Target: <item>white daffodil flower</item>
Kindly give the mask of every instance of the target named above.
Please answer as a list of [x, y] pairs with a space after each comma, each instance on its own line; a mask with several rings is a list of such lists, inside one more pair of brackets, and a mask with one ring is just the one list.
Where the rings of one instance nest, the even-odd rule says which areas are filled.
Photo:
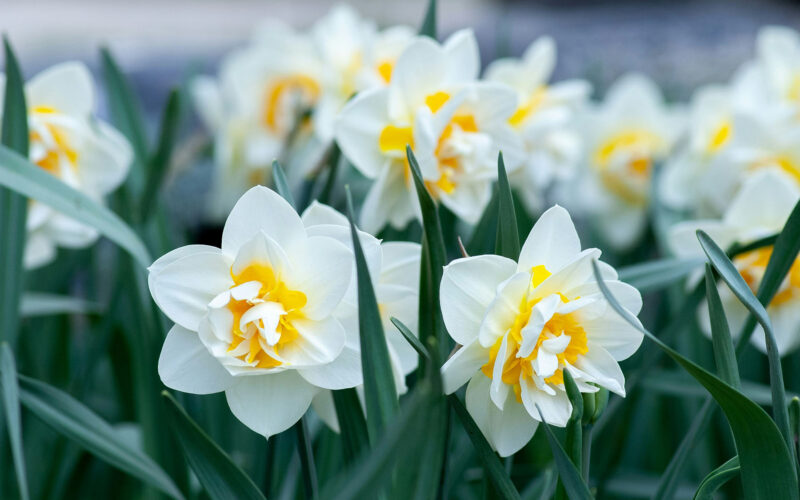
[[149, 286], [154, 300], [165, 314], [176, 323], [167, 336], [159, 359], [158, 370], [163, 383], [176, 390], [197, 394], [207, 394], [224, 391], [231, 410], [240, 421], [259, 434], [269, 436], [287, 429], [303, 416], [319, 390], [350, 388], [362, 383], [361, 371], [346, 350], [347, 333], [335, 314], [351, 283], [354, 257], [351, 251], [321, 226], [307, 228], [292, 207], [272, 190], [259, 186], [250, 189], [235, 205], [224, 227], [221, 248], [199, 245], [184, 246], [163, 256], [150, 267]]
[[375, 86], [384, 86], [391, 74], [393, 65], [400, 52], [413, 39], [413, 30], [405, 27], [395, 27], [379, 32], [373, 23], [362, 18], [349, 6], [336, 6], [307, 31], [297, 31], [275, 20], [267, 20], [256, 31], [250, 44], [228, 55], [222, 63], [218, 80], [202, 76], [192, 82], [192, 91], [199, 114], [215, 138], [215, 161], [218, 167], [213, 194], [212, 217], [223, 218], [241, 194], [250, 187], [270, 181], [272, 160], [283, 159], [290, 184], [295, 186], [318, 165], [333, 137], [333, 124], [344, 103], [356, 92]]
[[[359, 230], [359, 236], [377, 299], [398, 394], [407, 392], [405, 377], [417, 367], [418, 355], [391, 322], [392, 317], [399, 319], [416, 335], [418, 323], [418, 310], [421, 248], [419, 244], [408, 242], [381, 242], [370, 234]], [[303, 213], [302, 220], [310, 234], [323, 234], [334, 238], [352, 249], [352, 241], [349, 224], [346, 217], [329, 206], [314, 202]], [[358, 287], [354, 268], [350, 287], [335, 313], [345, 328], [347, 339], [342, 355], [350, 359], [355, 369], [361, 370], [357, 291]], [[318, 415], [332, 428], [338, 431], [339, 427], [331, 393], [327, 391], [321, 391], [314, 397], [313, 406]], [[357, 390], [362, 394], [360, 385]]]
[[[699, 220], [682, 222], [673, 227], [670, 236], [671, 247], [677, 256], [688, 256], [704, 255], [696, 237], [696, 230], [703, 229], [723, 250], [735, 242], [745, 244], [781, 231], [790, 213], [800, 198], [800, 189], [792, 182], [775, 170], [764, 170], [749, 178], [735, 197], [721, 220]], [[775, 334], [779, 353], [783, 356], [795, 350], [800, 344], [800, 258], [793, 263], [786, 278], [767, 309]], [[732, 260], [734, 264], [755, 294], [758, 288], [773, 250], [770, 245], [739, 255]], [[749, 313], [723, 282], [718, 288], [728, 322], [733, 333], [739, 333]], [[767, 353], [763, 329], [759, 325], [752, 337], [753, 344], [761, 351]], [[710, 325], [707, 306], [703, 304], [699, 309], [700, 323], [706, 333], [710, 336]]]
[[591, 85], [583, 80], [570, 80], [548, 85], [556, 62], [556, 45], [551, 37], [541, 37], [528, 47], [521, 59], [509, 58], [496, 60], [490, 64], [485, 73], [486, 80], [504, 83], [516, 90], [518, 95], [518, 107], [508, 121], [522, 139], [525, 154], [522, 166], [509, 179], [512, 185], [517, 188], [530, 211], [541, 211], [544, 192], [554, 181], [562, 181], [572, 178], [581, 159], [582, 147], [581, 137], [575, 126], [576, 112], [583, 108], [591, 92]]
[[758, 94], [762, 104], [774, 107], [780, 112], [792, 116], [796, 121], [800, 116], [800, 35], [797, 31], [790, 28], [778, 26], [766, 26], [759, 31], [756, 42], [756, 59], [754, 63], [754, 70], [758, 76], [759, 83]]
[[[99, 203], [103, 203], [103, 197], [121, 184], [127, 175], [133, 156], [131, 147], [123, 136], [109, 125], [94, 118], [95, 98], [93, 80], [88, 70], [82, 63], [70, 62], [53, 66], [27, 81], [24, 89], [28, 111], [29, 141], [29, 160], [73, 188], [80, 191]], [[88, 246], [98, 238], [98, 231], [33, 200], [29, 206], [27, 220], [27, 238], [24, 256], [25, 268], [35, 268], [47, 264], [55, 258], [57, 247], [80, 248]], [[5, 91], [5, 75], [0, 73], [0, 96]]]
[[432, 195], [464, 221], [475, 224], [490, 199], [492, 181], [496, 176], [498, 151], [503, 150], [509, 172], [520, 163], [521, 143], [507, 122], [516, 108], [516, 93], [506, 85], [490, 82], [478, 82], [479, 56], [474, 34], [467, 29], [453, 34], [443, 45], [427, 37], [417, 37], [397, 59], [388, 87], [362, 92], [346, 105], [339, 117], [336, 128], [336, 140], [346, 156], [361, 173], [374, 180], [363, 207], [360, 224], [364, 230], [375, 233], [386, 224], [401, 228], [417, 215], [418, 204], [406, 157], [406, 146], [411, 145], [418, 160], [423, 178]]
[[646, 226], [646, 216], [650, 193], [653, 164], [664, 159], [681, 132], [682, 116], [678, 111], [667, 107], [658, 89], [651, 80], [641, 75], [633, 74], [622, 77], [610, 88], [604, 102], [588, 112], [582, 122], [586, 139], [585, 162], [587, 169], [583, 176], [578, 199], [583, 210], [590, 214], [599, 231], [611, 246], [619, 250], [627, 249], [637, 242]]
[[[565, 426], [572, 410], [564, 385], [563, 370], [568, 370], [581, 392], [596, 392], [599, 386], [624, 396], [624, 376], [617, 362], [630, 356], [639, 348], [643, 335], [619, 316], [608, 304], [595, 281], [591, 263], [601, 255], [598, 249], [581, 250], [580, 241], [567, 211], [556, 205], [541, 216], [524, 243], [518, 263], [504, 257], [489, 255], [457, 259], [445, 268], [440, 291], [442, 313], [449, 334], [461, 346], [442, 368], [445, 391], [451, 393], [468, 381], [466, 407], [491, 445], [502, 456], [511, 455], [523, 447], [534, 434], [539, 420], [538, 406], [548, 424]], [[642, 307], [641, 295], [636, 289], [617, 280], [616, 270], [600, 262], [605, 283], [623, 307], [636, 316]]]

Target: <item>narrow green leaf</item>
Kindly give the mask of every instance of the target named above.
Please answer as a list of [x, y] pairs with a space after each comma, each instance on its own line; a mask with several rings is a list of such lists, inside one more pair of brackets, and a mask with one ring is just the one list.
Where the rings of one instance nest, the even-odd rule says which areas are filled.
[[710, 265], [706, 264], [705, 273], [706, 291], [712, 334], [713, 351], [718, 374], [721, 379], [736, 389], [741, 389], [741, 384], [733, 341], [732, 341], [729, 327], [717, 288], [715, 279]]
[[390, 319], [393, 324], [400, 332], [406, 340], [419, 355], [427, 359], [430, 359], [430, 355], [427, 349], [411, 331], [406, 325], [402, 323], [399, 319], [393, 317]]
[[[679, 397], [704, 398], [709, 397], [707, 391], [694, 379], [683, 371], [679, 372], [674, 370], [660, 370], [645, 377], [641, 387], [647, 390]], [[741, 382], [740, 391], [749, 399], [762, 406], [772, 406], [771, 390], [769, 386], [745, 380]], [[794, 393], [788, 392], [787, 398], [795, 397]]]
[[187, 462], [209, 496], [212, 500], [245, 499], [263, 500], [264, 496], [249, 477], [238, 467], [231, 460], [227, 455], [191, 418], [168, 391], [163, 391], [162, 395], [167, 407], [171, 428], [178, 438]]
[[491, 198], [481, 217], [475, 226], [466, 247], [467, 250], [470, 255], [479, 255], [492, 253], [494, 241], [492, 237], [497, 231], [497, 223], [499, 207], [499, 192], [496, 186]]
[[300, 458], [303, 480], [305, 497], [315, 500], [319, 498], [316, 468], [314, 461], [311, 438], [308, 429], [306, 419], [304, 416], [294, 425], [297, 436], [297, 447]]
[[114, 123], [131, 143], [137, 161], [142, 165], [146, 164], [148, 157], [148, 149], [144, 124], [139, 102], [132, 90], [130, 85], [109, 49], [104, 47], [100, 49], [101, 60], [106, 86], [109, 98], [109, 106]]
[[[3, 242], [0, 246], [0, 338], [15, 344], [19, 328], [19, 307], [23, 276], [23, 262], [27, 233], [26, 224], [28, 201], [24, 196], [0, 185], [0, 234]], [[24, 157], [28, 156], [29, 141], [28, 122], [23, 79], [19, 65], [9, 41], [3, 37], [6, 67], [6, 77], [2, 108], [2, 123], [0, 123], [0, 143]], [[0, 172], [0, 178], [5, 176]]]
[[331, 197], [335, 186], [339, 169], [339, 165], [342, 159], [341, 151], [337, 143], [333, 142], [332, 149], [328, 161], [328, 173], [323, 187], [318, 197], [319, 202], [325, 204], [330, 204]]
[[287, 180], [283, 169], [280, 163], [275, 159], [272, 164], [272, 172], [277, 192], [291, 205], [297, 209]]
[[125, 472], [153, 486], [173, 498], [182, 499], [183, 496], [168, 475], [149, 457], [138, 449], [131, 447], [118, 431], [88, 408], [64, 392], [42, 382], [20, 375], [19, 379], [20, 389], [20, 400], [25, 407], [52, 428], [103, 460]]
[[626, 321], [644, 334], [707, 389], [723, 410], [731, 428], [742, 465], [742, 481], [746, 498], [755, 500], [780, 498], [790, 500], [798, 500], [798, 483], [790, 451], [775, 424], [761, 407], [751, 401], [739, 391], [672, 349], [642, 326], [637, 319], [621, 306], [608, 289], [595, 262], [593, 263], [595, 276], [599, 287], [612, 308]]
[[548, 441], [559, 473], [559, 480], [564, 487], [570, 500], [591, 500], [593, 497], [588, 487], [581, 476], [580, 472], [574, 465], [546, 422], [540, 408], [536, 405], [539, 412], [541, 422], [540, 427], [544, 429]]
[[555, 469], [551, 467], [544, 470], [541, 475], [531, 482], [521, 493], [521, 500], [549, 500], [552, 496], [552, 492], [555, 488], [557, 477], [558, 477]]
[[141, 205], [142, 215], [141, 219], [146, 221], [153, 212], [164, 179], [169, 169], [171, 159], [177, 137], [181, 114], [181, 97], [178, 89], [172, 89], [170, 93], [162, 116], [156, 149], [148, 163], [145, 184]]
[[458, 418], [471, 441], [483, 466], [486, 475], [492, 483], [497, 493], [504, 499], [520, 499], [519, 494], [500, 460], [487, 441], [461, 401], [457, 395], [453, 394], [448, 396], [448, 400]]
[[368, 449], [367, 427], [360, 401], [355, 389], [345, 389], [332, 391], [333, 398], [342, 441], [342, 449], [346, 464], [353, 464], [363, 451]]
[[354, 222], [352, 199], [348, 188], [347, 197], [348, 214], [354, 251], [357, 276], [359, 331], [362, 367], [364, 382], [364, 397], [366, 409], [368, 435], [372, 444], [376, 443], [383, 430], [397, 412], [398, 400], [387, 344], [373, 284]]
[[115, 214], [82, 193], [68, 186], [7, 147], [0, 145], [0, 185], [4, 186], [47, 205], [59, 212], [67, 213], [74, 219], [93, 227], [126, 250], [144, 267], [149, 266], [152, 260], [146, 248], [135, 232]]
[[684, 278], [704, 263], [705, 259], [700, 258], [672, 259], [665, 259], [631, 265], [618, 270], [620, 280], [632, 285], [643, 293], [662, 289]]
[[22, 317], [30, 317], [63, 314], [97, 314], [102, 312], [103, 308], [99, 303], [88, 301], [75, 297], [36, 292], [27, 292], [22, 295], [20, 306], [20, 313]]
[[425, 36], [435, 39], [437, 38], [437, 0], [428, 0], [425, 16], [421, 26], [419, 34]]
[[740, 474], [741, 469], [738, 456], [735, 456], [710, 473], [704, 478], [694, 496], [694, 500], [713, 500], [715, 492], [728, 481], [734, 477]]
[[772, 390], [773, 404], [773, 416], [790, 452], [791, 459], [794, 463], [794, 445], [789, 427], [784, 381], [777, 344], [768, 315], [764, 307], [755, 296], [747, 283], [721, 248], [703, 231], [698, 231], [697, 235], [701, 245], [711, 264], [732, 291], [742, 303], [756, 318], [764, 330], [770, 374], [770, 385]]
[[[572, 406], [572, 413], [567, 423], [566, 430], [566, 438], [565, 443], [567, 455], [578, 471], [582, 470], [583, 438], [583, 433], [582, 422], [584, 409], [583, 404], [584, 399], [571, 374], [566, 370], [564, 370], [564, 382], [567, 394]], [[560, 483], [555, 496], [558, 499], [566, 499], [566, 491], [564, 485]]]
[[20, 412], [19, 387], [17, 377], [16, 363], [13, 352], [7, 342], [3, 342], [0, 348], [0, 384], [2, 388], [3, 404], [10, 441], [17, 481], [19, 495], [21, 499], [27, 500], [29, 496], [24, 453], [22, 443], [22, 430]]
[[498, 157], [498, 217], [495, 254], [503, 256], [515, 260], [519, 259], [520, 247], [520, 240], [518, 231], [517, 220], [514, 206], [513, 197], [507, 176], [502, 154], [501, 152]]

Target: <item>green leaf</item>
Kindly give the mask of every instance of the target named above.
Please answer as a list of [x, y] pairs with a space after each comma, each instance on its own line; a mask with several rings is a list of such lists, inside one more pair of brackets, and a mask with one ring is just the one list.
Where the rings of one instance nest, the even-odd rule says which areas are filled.
[[775, 422], [784, 438], [794, 463], [794, 446], [788, 422], [788, 411], [785, 403], [786, 399], [784, 380], [775, 336], [766, 310], [752, 292], [749, 286], [722, 249], [703, 231], [698, 231], [697, 235], [701, 245], [711, 264], [732, 291], [742, 303], [756, 318], [764, 330], [766, 342], [773, 402], [773, 415]]
[[36, 292], [27, 292], [22, 295], [20, 306], [20, 313], [22, 317], [31, 317], [64, 314], [98, 314], [103, 312], [103, 308], [99, 303], [88, 301], [75, 297]]
[[[566, 426], [566, 438], [565, 443], [567, 455], [577, 470], [581, 471], [582, 465], [583, 439], [583, 432], [582, 423], [584, 407], [583, 406], [584, 399], [571, 374], [567, 370], [563, 370], [565, 390], [572, 405], [572, 412]], [[556, 498], [566, 498], [566, 494], [565, 487], [560, 483], [556, 493]]]
[[427, 359], [430, 359], [430, 355], [427, 349], [411, 331], [406, 325], [402, 323], [399, 319], [393, 317], [390, 319], [393, 324], [400, 332], [406, 340], [419, 355]]
[[[660, 370], [643, 378], [641, 387], [647, 390], [679, 397], [704, 398], [708, 397], [708, 392], [693, 378], [683, 371], [667, 370]], [[771, 390], [769, 386], [744, 380], [741, 384], [740, 391], [749, 399], [762, 406], [772, 406]], [[788, 392], [787, 398], [795, 397], [794, 393]]]
[[314, 461], [311, 439], [305, 417], [303, 417], [294, 425], [297, 436], [297, 447], [300, 459], [303, 476], [304, 489], [305, 497], [315, 500], [319, 498], [319, 494], [316, 469]]
[[149, 161], [146, 174], [145, 187], [141, 204], [142, 220], [146, 220], [153, 213], [161, 186], [169, 168], [179, 128], [181, 113], [181, 96], [178, 89], [171, 89], [161, 120], [157, 146], [155, 152]]
[[499, 207], [499, 192], [496, 186], [491, 198], [480, 219], [474, 228], [466, 247], [470, 255], [479, 255], [492, 253], [494, 240], [492, 236], [496, 234], [498, 225], [497, 223]]
[[124, 75], [109, 49], [104, 47], [101, 51], [101, 60], [109, 101], [109, 106], [114, 123], [130, 142], [133, 148], [136, 159], [141, 165], [145, 165], [148, 159], [148, 149], [144, 124], [139, 102], [132, 90], [130, 84]]
[[372, 280], [353, 219], [352, 196], [347, 188], [347, 204], [357, 275], [359, 332], [364, 388], [364, 397], [366, 409], [368, 435], [372, 444], [376, 443], [382, 431], [396, 413], [398, 408], [398, 398], [388, 348]]
[[24, 453], [22, 443], [22, 429], [20, 415], [19, 389], [16, 366], [14, 355], [8, 343], [4, 342], [0, 348], [0, 383], [2, 387], [3, 405], [11, 444], [11, 448], [20, 499], [27, 500], [29, 496]]
[[167, 391], [163, 391], [162, 395], [166, 403], [171, 427], [173, 431], [177, 436], [187, 462], [209, 496], [212, 500], [244, 499], [263, 500], [264, 496], [249, 477], [238, 467], [231, 460], [225, 453], [191, 418], [172, 396]]
[[367, 431], [366, 423], [360, 401], [356, 389], [332, 390], [333, 398], [342, 441], [342, 447], [345, 463], [353, 464], [356, 460], [368, 447]]
[[738, 456], [735, 456], [710, 473], [704, 478], [694, 496], [694, 500], [713, 500], [715, 492], [728, 481], [734, 477], [740, 474], [741, 469]]
[[519, 259], [520, 247], [520, 241], [512, 192], [509, 184], [503, 159], [502, 152], [498, 157], [498, 218], [495, 254], [503, 256], [515, 260]]
[[[19, 328], [19, 307], [21, 291], [23, 287], [23, 263], [27, 232], [26, 227], [28, 200], [22, 195], [4, 187], [0, 187], [0, 234], [3, 242], [0, 246], [0, 337], [15, 344]], [[24, 83], [20, 68], [9, 41], [4, 37], [4, 46], [6, 66], [6, 78], [0, 129], [0, 143], [23, 156], [28, 157], [29, 139], [27, 111], [24, 90]], [[0, 178], [6, 176], [0, 172]]]
[[673, 259], [665, 259], [631, 265], [619, 269], [619, 279], [637, 288], [643, 293], [662, 289], [684, 278], [690, 273], [701, 266], [706, 260], [699, 257], [697, 258]]
[[542, 472], [542, 474], [529, 484], [521, 493], [522, 500], [546, 500], [550, 499], [558, 477], [555, 468], [549, 467]]
[[419, 32], [420, 35], [427, 36], [434, 39], [437, 39], [437, 0], [428, 0], [425, 16]]
[[448, 400], [458, 418], [471, 441], [483, 466], [486, 476], [492, 483], [497, 493], [504, 499], [520, 499], [519, 494], [500, 460], [487, 441], [461, 401], [456, 394], [448, 395]]
[[153, 486], [173, 498], [181, 499], [184, 497], [170, 478], [153, 460], [138, 449], [134, 448], [109, 424], [81, 403], [62, 391], [39, 381], [20, 375], [20, 400], [26, 408], [55, 430], [103, 460], [125, 472]]
[[593, 265], [597, 283], [608, 302], [621, 317], [644, 334], [707, 389], [721, 407], [727, 418], [732, 431], [742, 466], [742, 481], [746, 498], [754, 500], [779, 498], [790, 500], [798, 500], [798, 484], [790, 451], [775, 424], [761, 407], [751, 401], [739, 391], [672, 349], [642, 326], [633, 316], [618, 303], [606, 286], [595, 261]]
[[545, 420], [540, 408], [536, 405], [539, 412], [541, 422], [540, 427], [544, 429], [548, 441], [552, 452], [555, 463], [559, 473], [559, 479], [565, 490], [570, 500], [591, 500], [593, 497], [588, 487], [581, 477], [581, 473], [572, 462]]
[[728, 324], [718, 291], [715, 279], [710, 265], [706, 264], [705, 274], [706, 290], [712, 336], [713, 351], [718, 374], [721, 379], [735, 388], [741, 389], [741, 385], [735, 351]]
[[283, 169], [280, 163], [275, 159], [272, 164], [273, 176], [277, 192], [291, 205], [297, 209], [287, 180]]
[[0, 184], [49, 206], [59, 212], [68, 213], [73, 219], [93, 227], [126, 250], [144, 267], [150, 266], [152, 260], [146, 248], [135, 232], [115, 214], [84, 194], [70, 187], [10, 149], [0, 145]]

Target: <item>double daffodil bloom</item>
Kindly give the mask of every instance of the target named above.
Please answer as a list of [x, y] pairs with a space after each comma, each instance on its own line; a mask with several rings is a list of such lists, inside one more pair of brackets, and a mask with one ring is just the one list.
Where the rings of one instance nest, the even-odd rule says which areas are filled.
[[602, 236], [617, 250], [626, 250], [636, 243], [646, 227], [647, 208], [649, 203], [653, 165], [666, 157], [682, 129], [682, 114], [666, 106], [658, 89], [651, 80], [641, 75], [632, 74], [623, 77], [610, 88], [604, 102], [589, 112], [582, 120], [586, 139], [585, 163], [588, 168], [582, 177], [578, 195], [582, 208], [591, 215]]
[[406, 158], [406, 145], [412, 146], [418, 160], [423, 178], [432, 195], [464, 221], [475, 223], [489, 201], [492, 181], [496, 176], [498, 151], [503, 150], [508, 170], [513, 170], [520, 162], [520, 142], [507, 122], [516, 108], [516, 93], [505, 85], [489, 82], [476, 82], [480, 65], [477, 44], [472, 31], [464, 30], [453, 34], [443, 45], [427, 37], [417, 37], [398, 57], [388, 87], [362, 92], [346, 105], [340, 115], [336, 128], [336, 139], [343, 152], [358, 170], [375, 181], [365, 199], [360, 226], [367, 231], [375, 233], [386, 224], [401, 228], [417, 215], [418, 205]]
[[[745, 244], [781, 231], [790, 213], [800, 198], [800, 189], [777, 171], [765, 170], [747, 179], [721, 220], [706, 220], [688, 221], [677, 224], [671, 231], [671, 248], [679, 256], [703, 255], [695, 234], [697, 229], [705, 230], [723, 249], [736, 242]], [[774, 329], [779, 353], [784, 356], [800, 347], [800, 259], [796, 259], [767, 310]], [[733, 263], [752, 290], [756, 293], [774, 248], [768, 246], [742, 254], [734, 258]], [[735, 333], [740, 332], [749, 312], [733, 294], [724, 283], [720, 283], [719, 292], [731, 331]], [[767, 353], [763, 328], [759, 325], [752, 337], [752, 342], [760, 351]], [[699, 307], [700, 323], [706, 333], [710, 336], [710, 325], [707, 305]]]
[[[548, 424], [564, 426], [573, 410], [564, 387], [564, 370], [568, 370], [581, 392], [596, 392], [601, 386], [624, 397], [624, 376], [617, 362], [630, 356], [639, 348], [643, 335], [622, 319], [608, 304], [594, 279], [592, 264], [601, 255], [598, 249], [581, 250], [580, 241], [567, 211], [556, 205], [541, 216], [524, 243], [518, 263], [501, 256], [487, 255], [457, 259], [445, 268], [440, 291], [442, 313], [449, 334], [461, 346], [442, 368], [445, 391], [451, 393], [468, 381], [466, 407], [491, 445], [502, 456], [512, 455], [532, 438], [540, 419], [537, 405]], [[600, 263], [604, 282], [623, 306], [636, 316], [643, 305], [637, 289], [617, 280], [617, 273], [608, 264]]]
[[541, 211], [546, 190], [556, 181], [564, 181], [572, 178], [581, 159], [582, 139], [575, 123], [576, 113], [584, 107], [591, 91], [591, 85], [583, 80], [569, 80], [553, 84], [549, 83], [556, 61], [556, 43], [549, 37], [541, 37], [527, 48], [521, 59], [509, 58], [499, 59], [491, 63], [485, 73], [486, 80], [507, 84], [518, 93], [518, 106], [508, 122], [521, 137], [524, 149], [523, 165], [510, 177], [510, 182], [520, 193], [528, 208], [533, 211]]
[[[28, 113], [29, 139], [29, 160], [72, 188], [82, 192], [99, 203], [103, 203], [103, 197], [121, 184], [127, 175], [132, 159], [131, 147], [119, 132], [94, 117], [95, 107], [94, 85], [88, 69], [82, 63], [70, 62], [54, 66], [33, 77], [24, 87]], [[27, 238], [24, 256], [25, 268], [34, 268], [47, 264], [55, 258], [57, 247], [80, 248], [88, 246], [98, 238], [98, 231], [33, 200], [29, 206], [27, 221]], [[4, 93], [6, 75], [0, 74], [0, 96]]]
[[339, 389], [357, 386], [362, 382], [361, 372], [346, 349], [347, 333], [335, 314], [351, 284], [354, 257], [350, 249], [329, 233], [327, 225], [306, 226], [293, 208], [274, 192], [260, 186], [251, 189], [237, 202], [224, 227], [221, 248], [199, 245], [182, 247], [163, 256], [150, 267], [149, 286], [154, 300], [165, 314], [176, 323], [166, 338], [158, 364], [159, 374], [164, 384], [179, 391], [197, 394], [207, 394], [224, 391], [231, 410], [237, 418], [254, 431], [265, 436], [276, 434], [290, 427], [304, 414], [320, 389]]

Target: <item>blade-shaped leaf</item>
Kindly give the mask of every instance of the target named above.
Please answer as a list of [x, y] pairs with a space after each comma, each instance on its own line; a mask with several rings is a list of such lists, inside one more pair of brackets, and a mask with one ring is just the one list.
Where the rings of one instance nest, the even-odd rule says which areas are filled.
[[151, 485], [174, 498], [181, 499], [183, 496], [168, 475], [149, 457], [139, 450], [130, 446], [127, 441], [108, 423], [82, 404], [64, 392], [42, 382], [19, 375], [20, 400], [26, 408], [59, 433], [72, 440], [106, 462]]
[[29, 496], [24, 453], [22, 443], [22, 429], [20, 415], [19, 389], [14, 355], [8, 343], [4, 342], [0, 348], [0, 384], [2, 388], [2, 398], [7, 427], [10, 439], [11, 448], [20, 499], [27, 500]]
[[152, 260], [146, 248], [135, 232], [120, 219], [117, 215], [84, 194], [68, 186], [42, 169], [32, 164], [28, 160], [4, 146], [0, 146], [0, 184], [26, 196], [48, 205], [56, 211], [69, 214], [71, 218], [95, 228], [101, 233], [125, 249], [144, 267], [149, 266]]
[[793, 461], [795, 456], [794, 445], [789, 427], [784, 381], [781, 364], [774, 333], [766, 310], [755, 296], [747, 283], [721, 248], [703, 231], [698, 231], [698, 239], [711, 264], [732, 291], [742, 303], [756, 318], [764, 330], [770, 374], [770, 383], [773, 399], [773, 414], [776, 424], [783, 435]]
[[474, 255], [490, 254], [493, 250], [494, 239], [491, 237], [497, 233], [497, 223], [499, 207], [499, 193], [496, 186], [491, 198], [481, 217], [475, 226], [466, 247], [469, 254]]
[[181, 113], [181, 96], [178, 89], [172, 89], [169, 95], [162, 115], [157, 145], [154, 153], [148, 162], [143, 196], [141, 204], [142, 220], [146, 220], [153, 213], [161, 186], [169, 168], [179, 128]]
[[740, 473], [740, 465], [738, 456], [735, 456], [710, 473], [704, 478], [694, 496], [694, 500], [713, 500], [715, 492], [728, 481]]
[[618, 269], [619, 279], [634, 286], [642, 292], [655, 291], [662, 289], [684, 278], [704, 263], [705, 259], [699, 258], [673, 259], [666, 259], [636, 264]]
[[427, 349], [411, 331], [406, 325], [396, 318], [393, 317], [390, 319], [393, 324], [400, 332], [406, 340], [419, 355], [427, 359], [430, 359], [430, 355]]
[[419, 34], [435, 39], [437, 38], [437, 0], [428, 0], [425, 16], [419, 32]]
[[357, 277], [359, 332], [364, 388], [364, 395], [367, 419], [367, 426], [370, 442], [374, 444], [387, 424], [397, 412], [398, 402], [396, 388], [388, 348], [372, 280], [353, 219], [352, 199], [348, 188], [347, 190], [348, 215], [354, 251]]
[[559, 473], [559, 479], [567, 493], [569, 500], [591, 500], [593, 497], [588, 487], [581, 477], [581, 473], [574, 465], [546, 422], [540, 408], [539, 409], [537, 404], [541, 422], [540, 427], [544, 429], [548, 441]]
[[710, 265], [707, 264], [705, 273], [706, 291], [712, 335], [713, 351], [719, 377], [734, 388], [741, 389], [741, 384], [733, 341], [732, 341], [729, 327]]
[[461, 401], [457, 395], [453, 394], [447, 397], [450, 404], [470, 439], [481, 461], [486, 475], [493, 485], [497, 493], [504, 499], [520, 499], [519, 494], [500, 460], [487, 441]]
[[742, 481], [746, 498], [755, 500], [781, 498], [792, 500], [798, 500], [798, 483], [789, 449], [775, 424], [761, 407], [751, 401], [740, 392], [668, 346], [646, 329], [626, 310], [621, 306], [608, 289], [596, 263], [593, 263], [595, 276], [599, 287], [612, 308], [625, 320], [655, 343], [708, 390], [725, 413], [732, 431], [742, 466]]
[[345, 463], [350, 464], [354, 463], [361, 453], [368, 448], [367, 427], [360, 401], [356, 389], [332, 390], [335, 409], [342, 439], [342, 447]]
[[142, 166], [146, 163], [148, 158], [148, 149], [144, 124], [139, 102], [132, 90], [130, 84], [108, 48], [101, 48], [101, 60], [109, 101], [109, 106], [114, 123], [131, 143], [137, 160]]
[[291, 205], [296, 208], [296, 206], [284, 171], [280, 163], [275, 159], [272, 164], [272, 172], [277, 192]]
[[[582, 423], [584, 408], [584, 399], [571, 374], [566, 370], [564, 370], [564, 384], [569, 399], [572, 406], [572, 412], [566, 426], [566, 435], [565, 444], [567, 456], [574, 465], [576, 469], [580, 471], [582, 467], [583, 437], [583, 432]], [[556, 495], [557, 499], [566, 499], [566, 491], [564, 486], [560, 480]]]
[[[0, 185], [0, 233], [2, 240], [0, 247], [0, 337], [15, 344], [19, 325], [19, 307], [23, 275], [23, 259], [26, 241], [26, 224], [28, 201], [23, 195]], [[0, 143], [23, 156], [28, 157], [28, 121], [23, 78], [13, 50], [8, 40], [3, 37], [6, 67], [6, 78], [2, 109], [2, 124], [0, 124]], [[5, 175], [0, 172], [0, 178]]]
[[34, 292], [27, 292], [22, 295], [20, 306], [20, 313], [22, 317], [29, 317], [62, 314], [99, 314], [103, 309], [100, 304], [74, 297], [46, 293]]
[[503, 256], [515, 260], [519, 259], [520, 247], [520, 241], [512, 192], [509, 184], [503, 159], [502, 152], [498, 157], [498, 217], [495, 254]]
[[180, 443], [187, 462], [212, 500], [235, 499], [244, 499], [263, 500], [264, 496], [249, 477], [238, 467], [231, 460], [219, 446], [207, 436], [203, 430], [195, 423], [173, 397], [166, 391], [161, 393], [166, 403], [171, 426]]

